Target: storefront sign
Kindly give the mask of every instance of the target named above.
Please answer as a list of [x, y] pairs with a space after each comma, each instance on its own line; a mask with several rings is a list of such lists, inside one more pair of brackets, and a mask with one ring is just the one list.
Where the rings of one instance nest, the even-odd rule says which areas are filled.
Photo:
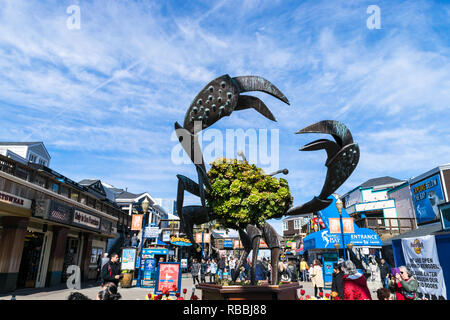
[[165, 242], [169, 242], [170, 240], [170, 231], [163, 231], [162, 236], [162, 241]]
[[406, 267], [412, 271], [414, 277], [419, 283], [418, 293], [428, 295], [427, 298], [431, 300], [433, 295], [438, 299], [442, 297], [446, 300], [446, 287], [442, 268], [441, 268], [437, 252], [436, 244], [434, 235], [414, 238], [405, 238], [401, 240], [403, 253], [405, 259]]
[[384, 201], [369, 202], [371, 203], [356, 204], [355, 207], [356, 211], [364, 211], [377, 210], [389, 208], [394, 208], [395, 204], [394, 200], [382, 200]]
[[185, 238], [177, 237], [172, 237], [170, 241], [171, 244], [179, 246], [191, 246], [192, 244], [189, 239]]
[[99, 230], [100, 226], [100, 218], [97, 217], [90, 214], [88, 214], [79, 210], [74, 210], [73, 223], [79, 225], [90, 228]]
[[110, 234], [111, 234], [112, 230], [112, 222], [109, 221], [105, 219], [102, 219], [101, 221], [101, 225], [100, 229], [101, 233]]
[[417, 225], [420, 225], [440, 220], [440, 216], [439, 212], [438, 205], [444, 202], [444, 198], [441, 183], [440, 174], [438, 173], [426, 179], [412, 185], [411, 186], [412, 197], [416, 214]]
[[182, 260], [181, 258], [181, 267], [182, 269], [186, 269], [188, 268], [188, 264], [187, 259], [183, 258]]
[[144, 238], [156, 238], [160, 235], [158, 234], [162, 231], [157, 227], [145, 227], [144, 232]]
[[167, 255], [168, 253], [168, 249], [160, 248], [148, 248], [146, 249], [142, 249], [141, 255]]
[[176, 293], [180, 293], [181, 281], [181, 267], [180, 263], [162, 262], [158, 264], [157, 272], [157, 276], [155, 288], [155, 294], [161, 294], [164, 289], [168, 289], [169, 293], [175, 294]]
[[27, 209], [30, 209], [32, 201], [28, 199], [23, 198], [1, 191], [0, 194], [0, 202], [2, 202], [15, 206]]
[[35, 200], [35, 203], [33, 213], [32, 213], [34, 217], [46, 218], [50, 208], [51, 200], [49, 199], [45, 199], [41, 200]]
[[144, 214], [132, 214], [132, 221], [131, 230], [139, 231], [142, 229], [143, 219]]
[[71, 207], [56, 201], [52, 200], [49, 207], [49, 210], [46, 216], [46, 219], [57, 222], [65, 224], [70, 224], [71, 222], [72, 216], [72, 212]]
[[121, 270], [134, 270], [136, 262], [136, 248], [129, 248], [125, 249], [125, 247], [122, 251]]
[[223, 243], [223, 248], [233, 248], [233, 240], [224, 240]]

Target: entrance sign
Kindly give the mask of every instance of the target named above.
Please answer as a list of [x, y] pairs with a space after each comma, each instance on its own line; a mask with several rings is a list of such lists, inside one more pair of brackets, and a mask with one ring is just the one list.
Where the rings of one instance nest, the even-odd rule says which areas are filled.
[[160, 262], [157, 269], [155, 290], [155, 294], [161, 294], [164, 289], [166, 289], [171, 293], [175, 294], [176, 293], [180, 293], [181, 281], [181, 264], [177, 262]]
[[136, 248], [129, 248], [125, 249], [126, 248], [122, 249], [122, 255], [121, 270], [133, 270], [135, 269], [136, 261]]
[[446, 288], [444, 280], [443, 271], [440, 265], [434, 235], [428, 235], [428, 236], [413, 238], [404, 238], [401, 242], [406, 265], [406, 267], [412, 271], [414, 277], [419, 283], [418, 293], [428, 295], [428, 299], [432, 299], [433, 294], [438, 299], [442, 298], [447, 299], [446, 294]]

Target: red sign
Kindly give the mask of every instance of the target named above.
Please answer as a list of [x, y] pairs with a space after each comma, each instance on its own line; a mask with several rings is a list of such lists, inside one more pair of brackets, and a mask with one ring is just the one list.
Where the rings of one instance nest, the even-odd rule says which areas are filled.
[[180, 274], [180, 263], [169, 263], [161, 262], [158, 266], [157, 284], [155, 287], [155, 294], [161, 293], [166, 289], [172, 293], [181, 291], [180, 290], [181, 279]]

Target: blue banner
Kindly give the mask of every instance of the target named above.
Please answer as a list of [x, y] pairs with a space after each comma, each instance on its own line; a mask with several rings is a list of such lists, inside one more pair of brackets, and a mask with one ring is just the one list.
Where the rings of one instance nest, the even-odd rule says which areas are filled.
[[223, 243], [223, 248], [233, 248], [233, 240], [224, 240]]
[[436, 221], [440, 221], [440, 216], [439, 212], [438, 205], [444, 202], [444, 198], [441, 183], [440, 174], [438, 173], [426, 179], [411, 185], [411, 190], [413, 201], [414, 206], [416, 214], [417, 224], [420, 225]]
[[141, 255], [167, 255], [168, 253], [168, 249], [160, 248], [150, 248], [148, 249], [142, 249]]

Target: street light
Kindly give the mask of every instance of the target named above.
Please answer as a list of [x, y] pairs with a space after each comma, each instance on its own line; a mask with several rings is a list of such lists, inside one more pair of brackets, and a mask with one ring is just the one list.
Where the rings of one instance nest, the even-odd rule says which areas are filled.
[[[141, 245], [140, 256], [142, 260], [142, 254], [141, 256], [143, 245], [144, 247], [144, 239], [145, 225], [145, 221], [146, 213], [149, 207], [149, 202], [147, 198], [145, 198], [142, 203], [141, 206], [141, 207], [143, 211], [143, 223], [142, 225], [143, 229], [141, 232]], [[141, 287], [141, 268], [139, 264], [138, 269], [138, 276], [137, 280], [136, 287]], [[140, 264], [142, 263], [140, 260]]]
[[342, 215], [343, 203], [339, 196], [337, 195], [336, 207], [339, 213], [340, 217], [340, 225], [341, 231], [342, 243], [344, 254], [344, 260], [347, 260], [346, 253], [345, 243], [344, 236], [343, 226]]

